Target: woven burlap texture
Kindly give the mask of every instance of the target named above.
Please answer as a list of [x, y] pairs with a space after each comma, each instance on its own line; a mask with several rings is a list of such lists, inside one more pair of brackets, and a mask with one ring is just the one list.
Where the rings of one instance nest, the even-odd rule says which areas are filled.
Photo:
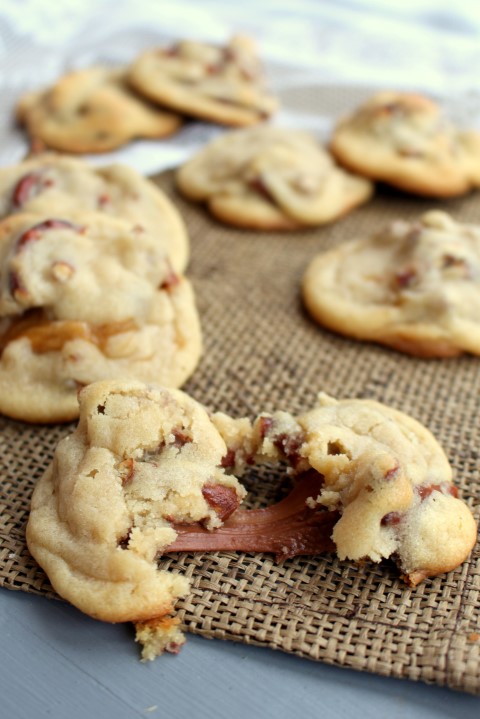
[[[413, 218], [439, 204], [407, 197], [395, 192], [380, 189], [372, 202], [331, 226], [299, 232], [262, 234], [225, 227], [210, 218], [203, 208], [184, 201], [174, 191], [171, 172], [156, 179], [175, 200], [187, 223], [193, 247], [189, 275], [194, 285], [204, 333], [204, 355], [197, 370], [184, 389], [213, 410], [220, 410], [237, 417], [283, 408], [296, 413], [312, 407], [319, 390], [341, 397], [373, 398], [408, 413], [426, 425], [442, 444], [453, 466], [461, 495], [477, 513], [480, 506], [478, 400], [480, 389], [479, 359], [473, 356], [450, 360], [418, 360], [369, 343], [351, 341], [319, 328], [303, 311], [299, 289], [302, 275], [312, 256], [349, 238], [371, 233], [397, 217]], [[479, 550], [477, 546], [468, 561], [455, 572], [426, 581], [413, 590], [401, 583], [394, 564], [356, 566], [329, 556], [299, 557], [277, 564], [270, 555], [231, 553], [173, 555], [161, 561], [161, 566], [185, 573], [192, 581], [192, 594], [179, 604], [180, 617], [188, 632], [272, 647], [315, 660], [386, 675], [420, 680], [480, 694]], [[1, 431], [0, 586], [54, 597], [54, 591], [25, 548], [24, 531], [32, 488], [50, 461], [57, 441], [72, 430], [72, 426], [36, 427], [2, 418]], [[282, 467], [254, 469], [243, 479], [249, 491], [247, 506], [262, 506], [285, 495], [289, 481]], [[480, 222], [478, 196], [441, 204], [459, 220]]]

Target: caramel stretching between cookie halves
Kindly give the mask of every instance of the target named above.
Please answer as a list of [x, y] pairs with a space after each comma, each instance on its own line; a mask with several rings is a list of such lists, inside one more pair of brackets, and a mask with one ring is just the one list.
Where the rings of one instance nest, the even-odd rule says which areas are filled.
[[[419, 423], [402, 413], [370, 400], [336, 400], [321, 394], [317, 407], [297, 417], [285, 412], [261, 415], [254, 421], [210, 413], [182, 391], [137, 382], [105, 381], [89, 385], [80, 392], [80, 420], [76, 431], [57, 445], [54, 462], [35, 488], [27, 531], [28, 548], [47, 573], [57, 592], [87, 614], [106, 621], [133, 621], [137, 626], [137, 639], [144, 645], [143, 656], [149, 659], [166, 650], [177, 651], [183, 640], [173, 619], [175, 601], [189, 591], [187, 578], [162, 569], [161, 556], [172, 551], [208, 551], [222, 549], [276, 553], [278, 559], [335, 550], [340, 560], [380, 562], [384, 558], [394, 557], [409, 585], [455, 568], [466, 559], [476, 539], [476, 526], [468, 506], [457, 497], [448, 460], [433, 436]], [[290, 466], [295, 486], [288, 497], [272, 507], [248, 510], [238, 508], [247, 493], [238, 478], [247, 467], [271, 462]]]

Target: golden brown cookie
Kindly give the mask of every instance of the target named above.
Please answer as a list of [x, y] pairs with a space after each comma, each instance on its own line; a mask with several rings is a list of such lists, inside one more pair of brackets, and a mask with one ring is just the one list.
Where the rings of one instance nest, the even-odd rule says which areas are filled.
[[264, 86], [263, 75], [257, 55], [255, 43], [248, 37], [236, 36], [224, 47], [196, 41], [184, 40], [168, 48], [149, 50], [138, 57], [129, 69], [128, 80], [137, 91], [151, 100], [181, 113], [226, 125], [241, 126], [256, 124], [271, 115], [277, 108], [277, 101], [268, 94]]
[[480, 227], [456, 223], [444, 212], [432, 211], [425, 214], [416, 222], [397, 221], [371, 237], [350, 241], [314, 258], [307, 269], [303, 281], [303, 298], [307, 308], [315, 320], [329, 329], [361, 340], [371, 340], [419, 357], [448, 357], [465, 353], [480, 354]]
[[60, 595], [91, 616], [110, 622], [134, 621], [137, 625], [137, 639], [144, 645], [143, 658], [150, 659], [164, 650], [176, 651], [184, 640], [171, 616], [175, 600], [188, 592], [189, 582], [185, 577], [158, 568], [157, 557], [161, 549], [173, 541], [176, 534], [171, 523], [198, 522], [211, 529], [220, 525], [236, 508], [246, 493], [235, 478], [227, 475], [221, 465], [227, 446], [203, 407], [180, 391], [145, 385], [137, 382], [100, 382], [80, 392], [80, 420], [77, 430], [58, 444], [53, 463], [35, 488], [27, 531], [27, 540], [30, 551], [47, 573], [53, 586]]
[[128, 166], [119, 164], [95, 168], [80, 159], [61, 156], [53, 153], [45, 153], [30, 158], [13, 166], [0, 169], [0, 217], [20, 212], [31, 212], [67, 218], [72, 214], [76, 215], [80, 212], [100, 212], [114, 217], [123, 218], [139, 228], [143, 227], [158, 238], [159, 245], [168, 255], [176, 272], [183, 272], [187, 263], [189, 252], [189, 244], [186, 229], [180, 214], [164, 193], [155, 185]]
[[111, 151], [136, 138], [160, 138], [173, 134], [182, 123], [179, 116], [152, 106], [134, 93], [126, 83], [124, 70], [104, 67], [94, 67], [68, 73], [49, 89], [30, 93], [21, 98], [17, 107], [17, 116], [20, 123], [26, 127], [33, 144], [42, 144], [49, 148], [71, 153], [98, 153]]
[[260, 434], [264, 437], [260, 452], [270, 459], [283, 458], [292, 463], [297, 473], [315, 470], [324, 479], [319, 494], [306, 500], [310, 507], [320, 506], [341, 515], [333, 529], [332, 537], [339, 558], [360, 561], [367, 559], [377, 562], [390, 557], [395, 559], [406, 582], [413, 586], [429, 576], [435, 576], [454, 569], [466, 559], [476, 541], [477, 530], [471, 511], [458, 497], [458, 492], [452, 481], [452, 471], [444, 452], [430, 432], [417, 421], [403, 413], [374, 401], [349, 399], [338, 401], [322, 393], [317, 407], [295, 418], [283, 412], [259, 419]]
[[17, 214], [0, 222], [0, 348], [0, 411], [14, 418], [35, 422], [60, 422], [78, 417], [77, 391], [79, 387], [100, 379], [120, 376], [160, 382], [169, 386], [181, 385], [196, 367], [201, 349], [200, 327], [191, 286], [186, 279], [175, 275], [155, 236], [126, 222], [98, 214], [82, 215], [75, 219], [42, 218], [38, 215]]
[[177, 173], [176, 180], [179, 190], [190, 199], [207, 203], [208, 210], [221, 221], [237, 226], [264, 230], [291, 229], [323, 224], [334, 220], [370, 198], [373, 192], [373, 185], [369, 181], [346, 172], [337, 166], [326, 150], [309, 134], [299, 131], [264, 126], [232, 131], [213, 141], [188, 161]]
[[429, 197], [448, 197], [463, 194], [480, 185], [480, 133], [472, 131], [461, 131], [448, 122], [438, 104], [423, 95], [390, 91], [378, 93], [349, 116], [340, 121], [334, 130], [330, 148], [337, 160], [347, 169], [374, 180], [383, 181], [405, 191]]

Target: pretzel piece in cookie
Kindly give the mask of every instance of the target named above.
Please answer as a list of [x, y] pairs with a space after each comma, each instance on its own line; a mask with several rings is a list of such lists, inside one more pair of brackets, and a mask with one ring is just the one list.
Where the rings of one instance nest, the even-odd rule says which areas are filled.
[[54, 218], [42, 219], [37, 215], [17, 214], [0, 222], [0, 351], [0, 411], [14, 418], [36, 422], [66, 421], [78, 416], [77, 389], [99, 379], [122, 376], [148, 380], [162, 379], [163, 383], [172, 386], [180, 385], [196, 366], [201, 349], [200, 326], [190, 285], [186, 279], [172, 274], [171, 266], [155, 238], [124, 221], [97, 214], [80, 216], [76, 222]]
[[181, 41], [168, 48], [150, 50], [139, 56], [131, 66], [128, 75], [130, 83], [137, 91], [151, 100], [181, 113], [231, 126], [244, 126], [256, 124], [272, 114], [277, 109], [277, 101], [265, 90], [262, 70], [258, 58], [255, 44], [249, 37], [235, 36], [224, 47], [192, 40]]
[[314, 258], [307, 269], [303, 281], [303, 297], [308, 310], [321, 325], [347, 336], [381, 343], [410, 354], [423, 357], [449, 357], [465, 353], [480, 354], [480, 227], [457, 223], [444, 212], [430, 211], [414, 222], [398, 221], [371, 237], [351, 241]]
[[0, 218], [15, 213], [39, 213], [45, 216], [61, 216], [65, 218], [72, 214], [76, 215], [80, 212], [96, 212], [124, 219], [156, 236], [159, 244], [169, 256], [175, 271], [180, 272], [184, 270], [188, 257], [188, 237], [182, 218], [167, 196], [153, 183], [128, 166], [119, 164], [95, 168], [78, 158], [65, 157], [51, 153], [42, 153], [10, 167], [0, 168]]
[[50, 88], [37, 92], [30, 93], [21, 98], [17, 107], [17, 116], [20, 123], [25, 126], [32, 140], [49, 148], [72, 153], [98, 153], [111, 151], [136, 138], [159, 138], [173, 134], [182, 123], [179, 116], [152, 106], [133, 93], [126, 83], [124, 71], [105, 67], [94, 67], [68, 73]]
[[313, 137], [303, 132], [265, 126], [232, 131], [213, 141], [179, 169], [176, 178], [178, 189], [189, 199], [205, 202], [211, 213], [220, 220], [237, 226], [265, 230], [301, 228], [333, 221], [369, 199], [373, 191], [373, 185], [368, 181], [350, 174], [336, 166], [331, 157]]
[[445, 118], [439, 105], [429, 98], [419, 94], [392, 91], [379, 93], [371, 98], [353, 113], [339, 122], [333, 132], [330, 148], [339, 163], [351, 171], [374, 180], [383, 181], [405, 191], [424, 196], [441, 198], [460, 195], [480, 186], [480, 132], [459, 130]]

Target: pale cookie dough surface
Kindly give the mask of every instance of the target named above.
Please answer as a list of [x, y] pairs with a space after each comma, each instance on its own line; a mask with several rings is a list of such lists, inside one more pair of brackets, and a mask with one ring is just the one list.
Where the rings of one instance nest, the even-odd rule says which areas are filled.
[[466, 559], [476, 540], [476, 525], [469, 507], [457, 497], [457, 491], [452, 482], [452, 471], [443, 450], [429, 431], [414, 419], [396, 410], [369, 400], [336, 400], [320, 394], [318, 407], [296, 418], [283, 411], [261, 417], [256, 424], [256, 433], [260, 440], [256, 456], [272, 459], [284, 458], [292, 464], [296, 472], [301, 473], [313, 468], [325, 478], [319, 496], [306, 501], [313, 507], [317, 504], [340, 514], [332, 535], [339, 558], [357, 561], [368, 559], [377, 562], [390, 557], [396, 560], [407, 582], [414, 585], [426, 577], [440, 574], [455, 568]]
[[145, 228], [148, 233], [157, 237], [159, 244], [169, 256], [175, 271], [180, 272], [184, 270], [188, 260], [189, 248], [188, 236], [181, 216], [167, 196], [155, 185], [128, 166], [119, 164], [98, 168], [94, 168], [82, 160], [45, 153], [28, 159], [13, 166], [0, 169], [0, 217], [21, 212], [33, 212], [47, 215], [67, 217], [73, 212], [76, 216], [80, 211], [104, 213], [111, 216], [126, 219], [134, 225]]
[[[221, 465], [226, 451], [225, 443], [203, 407], [180, 391], [134, 382], [97, 382], [80, 392], [80, 420], [77, 430], [58, 444], [52, 464], [35, 488], [27, 530], [27, 541], [30, 552], [44, 569], [57, 592], [85, 613], [108, 622], [139, 621], [138, 640], [146, 644], [144, 658], [151, 658], [165, 648], [161, 638], [165, 630], [157, 621], [172, 612], [175, 600], [188, 592], [189, 582], [185, 577], [158, 568], [157, 557], [176, 535], [171, 522], [202, 522], [208, 529], [220, 526], [225, 516], [236, 508], [246, 493], [234, 477], [226, 475]], [[227, 510], [225, 496], [230, 503]]]
[[265, 230], [298, 228], [330, 222], [345, 214], [356, 206], [367, 201], [373, 193], [373, 185], [369, 181], [346, 172], [337, 166], [326, 150], [310, 135], [301, 131], [264, 126], [232, 131], [213, 141], [178, 170], [176, 180], [179, 190], [189, 199], [205, 202], [212, 214], [222, 221], [238, 226]]
[[333, 133], [330, 149], [339, 162], [348, 169], [375, 180], [383, 181], [408, 192], [431, 197], [447, 197], [463, 194], [480, 185], [480, 133], [472, 131], [463, 131], [453, 126], [443, 115], [441, 108], [431, 99], [414, 93], [382, 92], [374, 96], [351, 115], [340, 121]]
[[14, 418], [35, 422], [54, 422], [70, 420], [78, 416], [77, 392], [79, 387], [100, 379], [119, 377], [156, 381], [169, 386], [180, 386], [194, 370], [201, 352], [201, 332], [193, 294], [188, 280], [172, 275], [168, 261], [159, 249], [155, 237], [131, 227], [129, 223], [97, 214], [81, 216], [82, 224], [59, 220], [38, 221], [39, 215], [18, 214], [0, 222], [0, 313], [1, 317], [0, 411]]
[[48, 89], [30, 93], [21, 98], [17, 107], [18, 121], [25, 126], [33, 142], [43, 144], [49, 148], [72, 153], [95, 153], [111, 151], [136, 138], [159, 138], [173, 134], [182, 123], [179, 116], [152, 106], [134, 93], [126, 83], [124, 70], [104, 67], [95, 67], [68, 73]]
[[444, 212], [430, 211], [414, 222], [397, 221], [370, 238], [353, 240], [314, 258], [306, 271], [303, 281], [303, 299], [312, 317], [325, 327], [356, 339], [375, 341], [413, 355], [425, 357], [447, 357], [465, 353], [480, 354], [480, 227], [456, 223]]
[[184, 40], [168, 48], [150, 50], [139, 56], [130, 68], [128, 76], [131, 84], [135, 89], [153, 101], [186, 114], [227, 125], [242, 126], [256, 124], [272, 114], [277, 109], [277, 102], [266, 90], [255, 44], [251, 39], [243, 36], [236, 36], [224, 47], [196, 41]]

